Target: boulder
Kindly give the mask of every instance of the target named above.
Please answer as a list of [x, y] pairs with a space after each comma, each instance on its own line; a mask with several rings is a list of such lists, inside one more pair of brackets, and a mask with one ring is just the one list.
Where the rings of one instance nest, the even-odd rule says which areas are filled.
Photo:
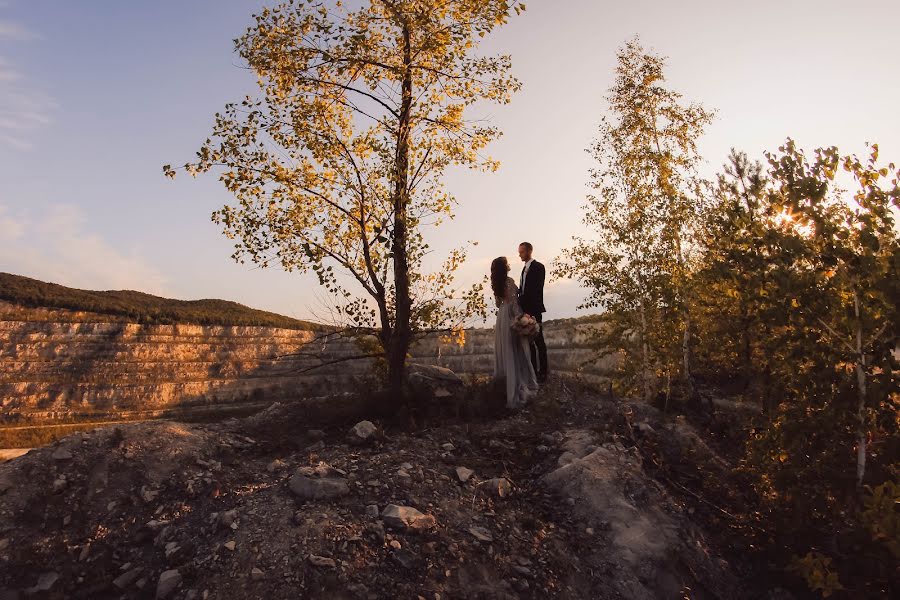
[[165, 571], [161, 574], [157, 584], [156, 593], [156, 600], [162, 600], [171, 596], [182, 583], [182, 576], [177, 569], [173, 569]]
[[465, 483], [471, 478], [475, 471], [462, 466], [460, 466], [455, 469], [456, 476], [460, 482]]
[[503, 498], [512, 494], [512, 485], [508, 479], [504, 478], [494, 478], [481, 483], [478, 487], [481, 492], [489, 496], [499, 498]]
[[390, 504], [386, 506], [381, 515], [384, 523], [390, 527], [403, 530], [425, 530], [433, 528], [436, 524], [436, 519], [431, 515], [424, 514], [412, 507]]
[[348, 435], [348, 440], [351, 444], [360, 445], [367, 444], [373, 442], [377, 433], [377, 427], [370, 421], [365, 420], [356, 424], [350, 431]]
[[291, 478], [289, 482], [289, 488], [295, 495], [304, 500], [328, 500], [337, 498], [349, 493], [350, 489], [343, 476], [343, 472], [326, 465], [321, 465], [315, 468], [305, 467], [299, 468]]
[[421, 397], [427, 397], [439, 399], [448, 398], [462, 392], [465, 386], [464, 381], [455, 373], [449, 369], [433, 365], [427, 365], [410, 362], [407, 366], [407, 381], [414, 394]]

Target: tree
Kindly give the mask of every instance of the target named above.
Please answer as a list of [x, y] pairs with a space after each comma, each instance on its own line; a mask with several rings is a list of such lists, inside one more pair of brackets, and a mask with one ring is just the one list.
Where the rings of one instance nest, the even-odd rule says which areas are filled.
[[[388, 364], [388, 382], [395, 395], [402, 392], [406, 356], [415, 332], [430, 328], [453, 327], [466, 315], [485, 310], [480, 284], [459, 295], [453, 288], [453, 272], [465, 257], [464, 249], [452, 252], [440, 273], [423, 275], [422, 260], [428, 253], [424, 229], [451, 217], [455, 199], [442, 187], [442, 174], [451, 164], [492, 171], [499, 165], [481, 152], [501, 131], [467, 116], [475, 102], [507, 103], [521, 84], [509, 74], [510, 56], [475, 56], [479, 40], [525, 8], [521, 2], [501, 0], [370, 0], [354, 11], [341, 4], [299, 0], [254, 14], [255, 23], [235, 43], [236, 51], [257, 76], [262, 97], [229, 104], [216, 117], [212, 135], [185, 169], [193, 175], [221, 168], [220, 179], [238, 202], [213, 213], [213, 219], [235, 243], [234, 260], [249, 260], [264, 267], [279, 263], [286, 271], [314, 271], [321, 285], [338, 299], [336, 308], [351, 326], [377, 329], [379, 342]], [[174, 177], [174, 170], [166, 164], [164, 173]]]
[[668, 378], [680, 371], [689, 395], [693, 397], [690, 352], [691, 333], [690, 278], [694, 230], [703, 203], [702, 184], [695, 170], [700, 159], [695, 144], [713, 115], [698, 104], [682, 105], [682, 95], [664, 86], [665, 59], [646, 51], [636, 38], [626, 43], [617, 55], [616, 79], [608, 97], [613, 119], [603, 118], [598, 139], [589, 151], [601, 166], [591, 171], [592, 186], [598, 193], [587, 198], [584, 223], [599, 235], [594, 241], [575, 238], [576, 244], [558, 262], [560, 274], [577, 278], [593, 290], [583, 306], [599, 306], [607, 310], [607, 342], [600, 343], [607, 352], [630, 347], [636, 337], [642, 395], [648, 399], [653, 393], [656, 371], [661, 367]]
[[[772, 177], [776, 181], [775, 200], [790, 220], [806, 228], [813, 259], [811, 265], [816, 277], [818, 304], [806, 308], [820, 331], [823, 344], [834, 356], [834, 370], [841, 373], [848, 364], [854, 373], [856, 398], [856, 488], [861, 492], [865, 474], [867, 439], [873, 425], [874, 405], [882, 405], [898, 393], [895, 352], [898, 340], [898, 299], [900, 294], [900, 244], [893, 210], [900, 209], [900, 170], [892, 163], [882, 167], [878, 163], [878, 145], [873, 145], [866, 160], [862, 161], [854, 155], [841, 156], [836, 147], [817, 149], [812, 161], [789, 139], [778, 154], [768, 154]], [[850, 199], [835, 180], [842, 170], [847, 173], [856, 189]], [[872, 398], [871, 383], [877, 381], [876, 398]]]

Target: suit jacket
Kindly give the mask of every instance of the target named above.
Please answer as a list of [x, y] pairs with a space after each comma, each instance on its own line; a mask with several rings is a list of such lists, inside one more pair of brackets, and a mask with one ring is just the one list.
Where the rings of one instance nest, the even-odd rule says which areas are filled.
[[543, 301], [543, 291], [545, 279], [545, 268], [543, 264], [535, 260], [531, 264], [525, 279], [524, 289], [520, 289], [519, 294], [519, 305], [524, 312], [532, 315], [537, 316], [546, 311]]

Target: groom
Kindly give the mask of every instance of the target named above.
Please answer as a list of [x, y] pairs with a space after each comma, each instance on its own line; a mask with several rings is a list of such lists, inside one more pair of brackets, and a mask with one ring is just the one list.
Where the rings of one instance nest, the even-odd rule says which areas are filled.
[[[542, 323], [542, 313], [546, 312], [543, 302], [543, 292], [545, 277], [545, 266], [532, 258], [533, 245], [528, 242], [522, 242], [518, 248], [519, 257], [525, 264], [520, 277], [519, 293], [518, 302], [524, 313], [533, 317], [538, 323]], [[531, 361], [539, 383], [547, 382], [547, 351], [542, 326], [539, 333], [530, 343]]]

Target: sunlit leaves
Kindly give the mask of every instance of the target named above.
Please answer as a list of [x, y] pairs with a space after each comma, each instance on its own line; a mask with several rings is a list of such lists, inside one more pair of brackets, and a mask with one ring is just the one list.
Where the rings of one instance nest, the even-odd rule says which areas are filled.
[[[313, 273], [335, 303], [340, 322], [357, 327], [380, 327], [383, 341], [397, 325], [394, 258], [401, 252], [407, 255], [415, 309], [403, 327], [454, 329], [463, 321], [462, 309], [478, 315], [484, 311], [480, 286], [462, 294], [451, 283], [465, 252], [453, 252], [437, 278], [419, 274], [427, 249], [425, 231], [451, 216], [456, 201], [442, 189], [443, 173], [452, 165], [493, 171], [498, 164], [483, 152], [500, 130], [468, 115], [474, 104], [481, 102], [507, 103], [521, 85], [510, 73], [509, 56], [475, 56], [480, 38], [525, 9], [523, 3], [495, 0], [371, 0], [356, 8], [315, 2], [289, 2], [259, 11], [244, 35], [234, 41], [236, 51], [256, 77], [260, 96], [228, 104], [215, 117], [212, 134], [184, 170], [192, 175], [215, 170], [236, 201], [213, 213], [213, 219], [236, 244], [235, 260]], [[411, 89], [409, 112], [404, 114], [403, 85]], [[404, 62], [404, 31], [409, 31], [409, 62]], [[409, 165], [400, 160], [400, 147], [408, 148]], [[401, 217], [409, 232], [400, 237], [397, 224]], [[167, 165], [163, 172], [171, 178], [176, 171]]]

